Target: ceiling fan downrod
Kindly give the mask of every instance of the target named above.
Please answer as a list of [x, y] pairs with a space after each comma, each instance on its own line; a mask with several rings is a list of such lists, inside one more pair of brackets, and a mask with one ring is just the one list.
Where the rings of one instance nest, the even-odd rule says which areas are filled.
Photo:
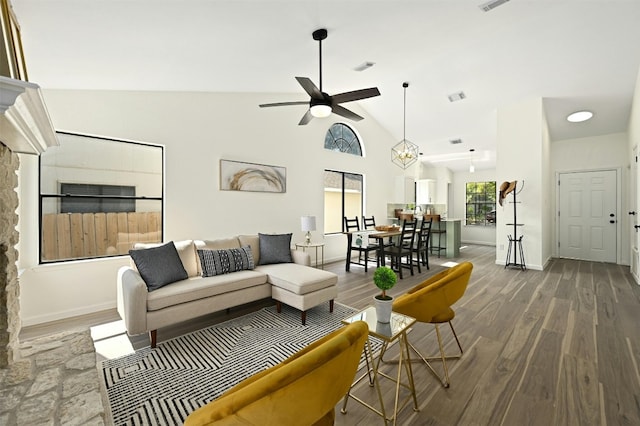
[[312, 34], [313, 39], [319, 42], [319, 89], [321, 93], [323, 92], [322, 63], [322, 40], [326, 40], [328, 33], [326, 29], [317, 29]]

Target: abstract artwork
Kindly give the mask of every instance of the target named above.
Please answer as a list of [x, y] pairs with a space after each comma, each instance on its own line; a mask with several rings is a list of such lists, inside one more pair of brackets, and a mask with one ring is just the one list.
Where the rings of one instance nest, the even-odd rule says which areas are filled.
[[226, 160], [220, 160], [220, 189], [234, 191], [269, 192], [282, 193], [286, 193], [286, 168], [277, 166], [273, 166]]

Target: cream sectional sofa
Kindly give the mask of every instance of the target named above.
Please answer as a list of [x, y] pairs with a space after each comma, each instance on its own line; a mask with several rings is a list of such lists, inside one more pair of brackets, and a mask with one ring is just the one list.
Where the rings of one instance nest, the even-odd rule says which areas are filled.
[[[328, 301], [330, 311], [333, 312], [333, 301], [337, 294], [337, 275], [327, 271], [311, 268], [308, 253], [289, 249], [292, 262], [261, 264], [260, 240], [269, 236], [260, 235], [242, 235], [231, 238], [215, 240], [187, 240], [174, 243], [187, 278], [150, 290], [132, 260], [131, 265], [120, 268], [117, 277], [117, 309], [125, 324], [128, 333], [132, 335], [150, 332], [151, 346], [155, 348], [157, 340], [157, 329], [214, 312], [262, 299], [273, 297], [280, 313], [281, 302], [300, 310], [303, 326], [306, 321], [306, 310]], [[218, 250], [237, 249], [249, 246], [255, 268], [203, 277], [203, 269], [198, 250]], [[160, 244], [137, 244], [134, 249], [156, 248]], [[270, 252], [265, 252], [266, 242], [262, 252], [263, 260], [270, 258]]]

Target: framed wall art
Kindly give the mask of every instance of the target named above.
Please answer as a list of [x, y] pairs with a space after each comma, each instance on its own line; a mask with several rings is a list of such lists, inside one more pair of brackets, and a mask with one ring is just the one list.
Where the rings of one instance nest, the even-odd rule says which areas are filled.
[[286, 193], [286, 168], [284, 167], [258, 164], [228, 160], [220, 160], [220, 190], [239, 191], [263, 192]]

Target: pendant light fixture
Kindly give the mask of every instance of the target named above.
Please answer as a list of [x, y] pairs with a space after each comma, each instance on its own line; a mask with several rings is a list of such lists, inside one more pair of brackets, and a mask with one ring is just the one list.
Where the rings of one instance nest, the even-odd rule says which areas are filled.
[[470, 149], [470, 160], [469, 171], [470, 173], [474, 173], [475, 171], [474, 157], [474, 153], [475, 149]]
[[402, 168], [405, 169], [415, 163], [418, 159], [419, 152], [418, 151], [418, 146], [406, 139], [406, 90], [409, 85], [406, 81], [402, 85], [404, 89], [403, 137], [404, 138], [392, 148], [392, 162]]

